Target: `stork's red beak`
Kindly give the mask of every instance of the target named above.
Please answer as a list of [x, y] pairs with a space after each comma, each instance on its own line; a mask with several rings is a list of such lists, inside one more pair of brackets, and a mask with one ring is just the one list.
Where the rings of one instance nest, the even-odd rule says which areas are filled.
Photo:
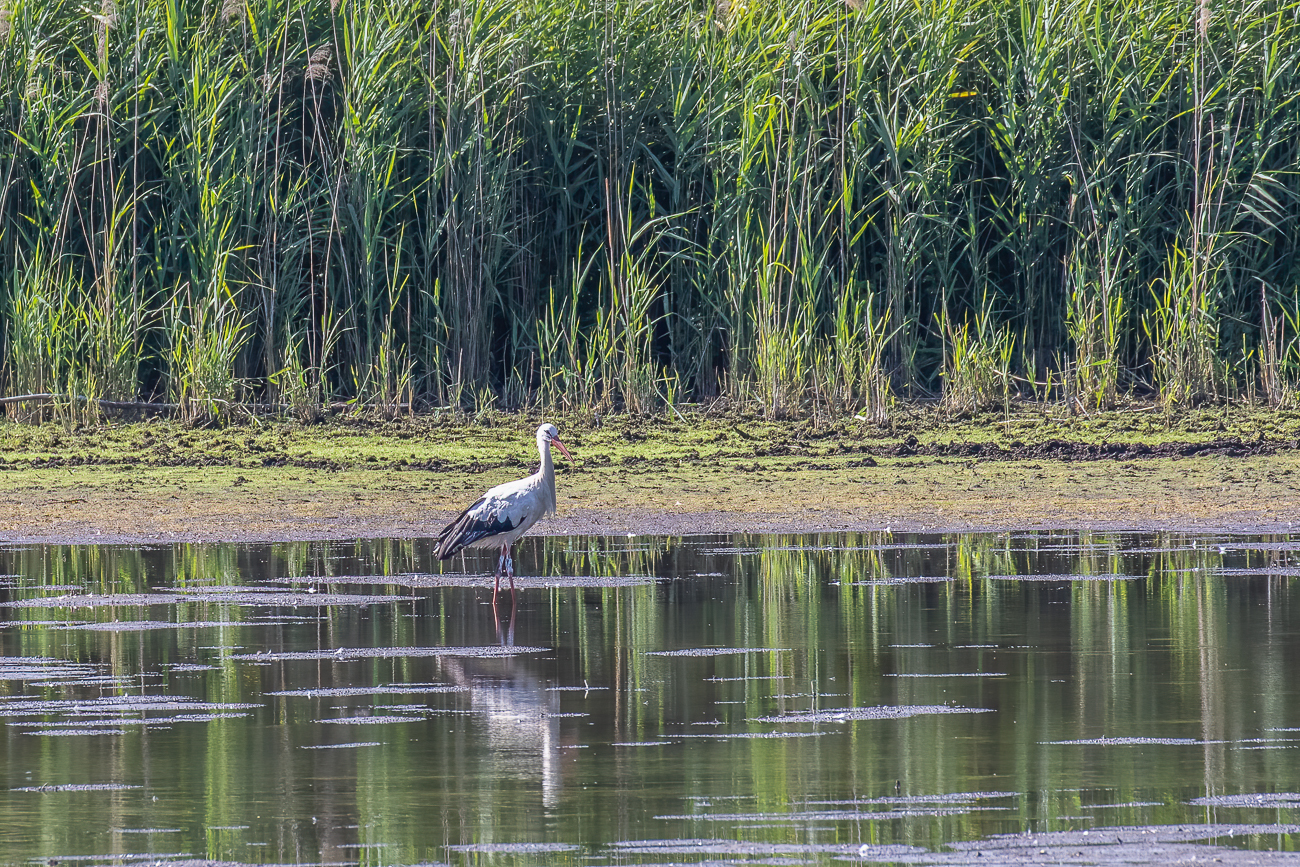
[[572, 456], [560, 440], [556, 437], [550, 437], [550, 443], [556, 446], [570, 461], [574, 460]]

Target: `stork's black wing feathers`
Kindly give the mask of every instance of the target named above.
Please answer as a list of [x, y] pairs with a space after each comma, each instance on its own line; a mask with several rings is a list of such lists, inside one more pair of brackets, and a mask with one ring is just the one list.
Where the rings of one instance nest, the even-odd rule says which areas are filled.
[[509, 531], [515, 526], [507, 517], [499, 513], [484, 516], [474, 514], [487, 501], [485, 496], [470, 506], [440, 532], [435, 555], [439, 560], [448, 559], [466, 547], [481, 539]]

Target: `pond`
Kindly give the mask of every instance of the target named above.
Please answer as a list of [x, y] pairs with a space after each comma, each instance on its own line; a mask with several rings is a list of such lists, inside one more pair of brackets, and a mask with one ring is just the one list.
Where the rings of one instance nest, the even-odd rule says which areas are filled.
[[518, 595], [492, 602], [490, 555], [436, 562], [426, 540], [234, 545], [13, 547], [0, 551], [0, 772], [0, 864], [179, 864], [548, 865], [888, 863], [1162, 863], [1189, 858], [1278, 863], [1300, 861], [1300, 618], [1290, 594], [1300, 571], [1300, 541], [1279, 537], [1051, 533], [918, 536], [876, 533], [809, 537], [531, 538], [517, 546]]

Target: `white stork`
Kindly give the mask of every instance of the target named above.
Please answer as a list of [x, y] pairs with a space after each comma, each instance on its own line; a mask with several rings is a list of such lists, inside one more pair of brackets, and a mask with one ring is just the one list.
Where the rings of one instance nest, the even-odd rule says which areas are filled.
[[512, 597], [515, 593], [511, 545], [542, 517], [555, 513], [557, 503], [554, 469], [550, 448], [553, 444], [572, 461], [573, 457], [559, 440], [557, 427], [546, 422], [537, 429], [536, 438], [541, 460], [539, 471], [527, 477], [493, 487], [440, 532], [435, 553], [438, 559], [445, 560], [467, 547], [500, 547], [500, 553], [494, 584], [493, 599], [495, 603], [503, 568], [509, 578]]

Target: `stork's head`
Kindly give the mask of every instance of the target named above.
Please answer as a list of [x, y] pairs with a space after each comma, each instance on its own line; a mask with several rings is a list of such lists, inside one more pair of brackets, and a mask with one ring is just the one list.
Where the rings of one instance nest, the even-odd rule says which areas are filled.
[[536, 435], [539, 447], [542, 448], [548, 445], [554, 445], [567, 457], [572, 461], [572, 456], [560, 440], [558, 430], [553, 424], [547, 423], [543, 423], [537, 430]]

